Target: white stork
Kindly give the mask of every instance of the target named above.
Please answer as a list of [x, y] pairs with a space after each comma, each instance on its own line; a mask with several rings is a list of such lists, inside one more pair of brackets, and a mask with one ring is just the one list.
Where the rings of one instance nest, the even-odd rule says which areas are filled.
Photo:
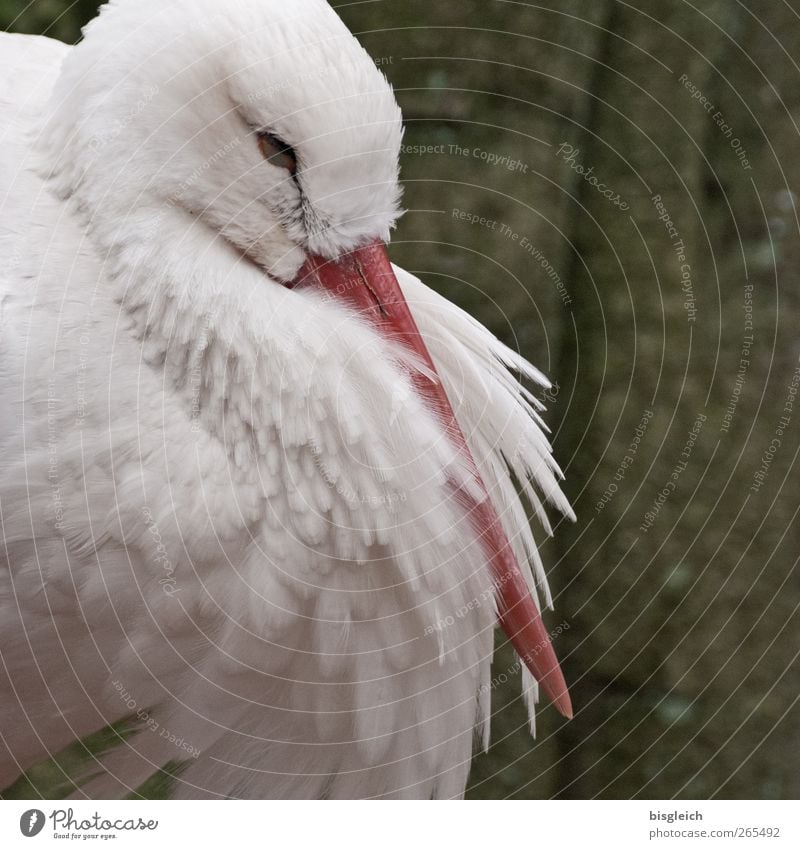
[[173, 794], [180, 798], [453, 798], [464, 793], [475, 739], [488, 745], [493, 629], [500, 623], [524, 662], [523, 687], [532, 716], [539, 686], [563, 715], [571, 716], [569, 697], [535, 599], [551, 600], [524, 506], [529, 502], [548, 532], [545, 501], [570, 516], [535, 398], [511, 372], [546, 387], [544, 377], [469, 316], [389, 261], [384, 245], [398, 216], [401, 113], [385, 78], [324, 0], [111, 0], [75, 48], [35, 36], [1, 35], [0, 264], [0, 565], [0, 787], [76, 740], [125, 719], [131, 726], [72, 789], [76, 797], [126, 797], [162, 767], [174, 772]]

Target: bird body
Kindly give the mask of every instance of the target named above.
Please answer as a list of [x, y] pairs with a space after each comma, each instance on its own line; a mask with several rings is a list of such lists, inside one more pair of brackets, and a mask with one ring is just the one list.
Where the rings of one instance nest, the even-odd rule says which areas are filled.
[[[2, 656], [0, 787], [68, 744], [125, 719], [137, 728], [101, 757], [74, 793], [99, 798], [129, 795], [159, 769], [176, 767], [176, 797], [325, 798], [456, 797], [464, 793], [475, 736], [488, 743], [490, 661], [501, 592], [474, 515], [477, 504], [494, 511], [532, 594], [547, 585], [514, 476], [547, 526], [543, 500], [569, 514], [539, 416], [540, 405], [508, 368], [544, 386], [545, 379], [474, 320], [398, 267], [392, 271], [425, 347], [402, 343], [334, 290], [292, 283], [312, 255], [331, 260], [387, 236], [398, 211], [399, 112], [385, 80], [325, 2], [223, 4], [118, 0], [108, 5], [76, 49], [33, 37], [0, 36], [4, 138], [0, 164], [0, 515], [0, 648]], [[465, 443], [461, 446], [444, 411], [424, 394], [444, 390]], [[537, 682], [525, 669], [522, 682], [532, 711]], [[296, 157], [297, 175], [277, 165]]]

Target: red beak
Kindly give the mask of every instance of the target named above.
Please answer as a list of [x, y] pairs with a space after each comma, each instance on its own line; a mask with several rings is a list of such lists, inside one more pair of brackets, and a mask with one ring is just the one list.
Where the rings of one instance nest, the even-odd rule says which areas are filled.
[[[547, 632], [519, 565], [488, 495], [480, 503], [466, 493], [462, 493], [476, 531], [480, 535], [490, 562], [493, 580], [496, 587], [501, 626], [519, 655], [548, 697], [563, 716], [572, 718], [572, 707], [566, 684]], [[325, 290], [333, 297], [360, 312], [383, 334], [389, 334], [413, 352], [435, 373], [436, 369], [405, 300], [383, 244], [377, 242], [358, 249], [334, 262], [310, 255], [291, 287], [311, 286]], [[415, 387], [437, 413], [454, 442], [468, 459], [471, 467], [477, 468], [441, 382], [435, 383], [421, 374], [415, 377]], [[487, 489], [476, 471], [476, 481], [485, 494]]]

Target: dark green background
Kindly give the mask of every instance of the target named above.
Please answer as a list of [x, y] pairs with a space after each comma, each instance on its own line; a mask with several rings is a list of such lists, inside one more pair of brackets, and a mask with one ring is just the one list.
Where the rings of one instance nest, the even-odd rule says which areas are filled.
[[[495, 691], [493, 748], [475, 761], [472, 797], [735, 797], [796, 798], [800, 792], [800, 710], [798, 706], [798, 487], [795, 466], [800, 440], [799, 402], [758, 492], [750, 489], [776, 431], [798, 360], [798, 220], [794, 194], [800, 174], [800, 17], [789, 2], [770, 0], [751, 6], [735, 0], [547, 2], [376, 0], [335, 6], [394, 83], [407, 119], [407, 144], [457, 144], [469, 153], [404, 157], [407, 212], [392, 246], [393, 258], [468, 308], [558, 382], [549, 404], [555, 445], [579, 519], [574, 528], [561, 524], [544, 549], [557, 602], [549, 622], [570, 625], [556, 645], [572, 687], [577, 716], [566, 724], [549, 707], [540, 712], [538, 740], [530, 741], [513, 676]], [[0, 0], [4, 28], [74, 40], [97, 4], [39, 0], [30, 4]], [[679, 265], [651, 197], [660, 193], [685, 245], [697, 313], [689, 323]], [[680, 460], [698, 415], [708, 417], [672, 493], [649, 531], [640, 530], [644, 515]], [[595, 509], [622, 461], [646, 409], [654, 414], [632, 465], [603, 511]], [[630, 209], [614, 206], [556, 153], [565, 142], [580, 150], [576, 160], [618, 193]], [[679, 80], [683, 74], [704, 93], [746, 153], [751, 169], [744, 170], [725, 132]], [[753, 343], [737, 386], [745, 328], [745, 283], [753, 284]], [[538, 260], [520, 245], [524, 236], [565, 284], [567, 304]], [[475, 150], [510, 156], [524, 165], [512, 172], [472, 155]], [[507, 227], [503, 232], [459, 221], [454, 209], [478, 214]], [[495, 660], [498, 675], [514, 663], [505, 647]], [[725, 409], [740, 389], [730, 428], [722, 428]]]

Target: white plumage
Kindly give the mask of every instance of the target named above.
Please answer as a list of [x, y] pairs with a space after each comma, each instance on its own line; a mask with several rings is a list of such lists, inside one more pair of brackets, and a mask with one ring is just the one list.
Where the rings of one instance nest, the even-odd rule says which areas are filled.
[[[323, 0], [117, 1], [106, 6], [77, 49], [30, 36], [0, 36], [2, 143], [0, 158], [0, 519], [0, 648], [2, 655], [0, 786], [75, 740], [132, 715], [140, 728], [94, 764], [76, 796], [127, 796], [160, 767], [182, 763], [173, 789], [176, 797], [456, 797], [465, 790], [475, 731], [487, 743], [490, 660], [497, 615], [487, 556], [454, 485], [476, 501], [483, 498], [469, 463], [416, 388], [414, 373], [434, 379], [418, 358], [344, 302], [314, 288], [287, 288], [310, 252], [330, 259], [388, 234], [398, 214], [399, 109], [383, 76]], [[535, 401], [507, 368], [545, 386], [545, 379], [476, 322], [398, 267], [395, 272], [519, 562], [531, 565], [548, 602], [545, 578], [511, 468], [547, 529], [543, 500], [569, 515]], [[297, 178], [261, 156], [255, 136], [266, 129], [295, 148]], [[525, 672], [532, 706], [537, 685]]]

